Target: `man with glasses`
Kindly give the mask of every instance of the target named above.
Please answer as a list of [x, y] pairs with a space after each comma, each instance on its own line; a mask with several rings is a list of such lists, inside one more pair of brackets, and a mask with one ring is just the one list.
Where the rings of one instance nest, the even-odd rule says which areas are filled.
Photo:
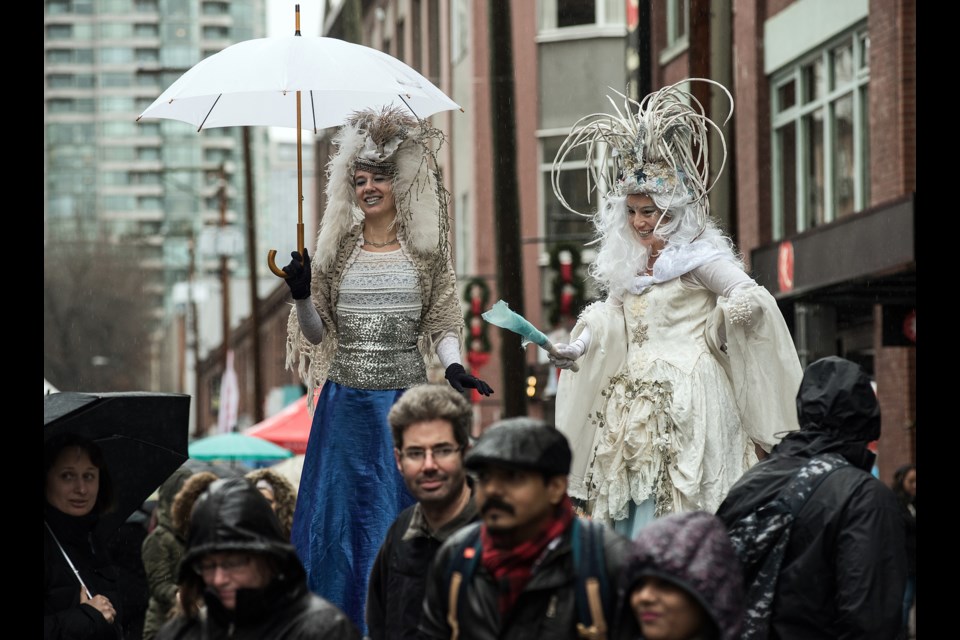
[[369, 635], [372, 640], [415, 638], [422, 610], [426, 578], [431, 561], [438, 548], [449, 536], [478, 517], [463, 463], [463, 457], [468, 447], [472, 418], [472, 406], [458, 393], [446, 385], [419, 385], [408, 390], [390, 410], [388, 417], [394, 437], [396, 463], [408, 489], [418, 502], [401, 513], [391, 527], [374, 563], [369, 582], [366, 615]]
[[274, 640], [300, 640], [336, 638], [346, 640], [359, 640], [359, 633], [345, 614], [329, 602], [311, 593], [307, 588], [305, 571], [293, 547], [284, 536], [273, 510], [257, 489], [243, 477], [215, 481], [198, 500], [192, 514], [185, 554], [180, 564], [178, 598], [183, 611], [159, 631], [158, 640], [197, 640], [209, 638], [260, 638]]

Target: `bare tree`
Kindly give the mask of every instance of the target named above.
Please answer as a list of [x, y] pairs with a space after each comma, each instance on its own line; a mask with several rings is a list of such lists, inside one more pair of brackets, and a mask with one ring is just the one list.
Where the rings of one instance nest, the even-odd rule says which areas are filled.
[[149, 379], [149, 335], [151, 324], [149, 304], [144, 292], [145, 272], [141, 267], [136, 247], [122, 246], [104, 239], [60, 238], [49, 239], [45, 247], [44, 282], [44, 376], [62, 391], [123, 391], [147, 388]]

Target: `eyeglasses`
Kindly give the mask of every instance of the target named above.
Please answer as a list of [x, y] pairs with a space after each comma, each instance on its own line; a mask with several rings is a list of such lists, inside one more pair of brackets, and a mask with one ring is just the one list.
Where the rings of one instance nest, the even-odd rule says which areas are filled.
[[412, 447], [405, 449], [400, 452], [400, 456], [414, 463], [423, 463], [426, 459], [427, 453], [432, 454], [433, 459], [438, 462], [447, 460], [461, 450], [463, 446], [439, 445], [427, 448]]
[[237, 555], [226, 557], [218, 562], [207, 559], [195, 561], [192, 565], [194, 572], [201, 576], [210, 576], [214, 574], [218, 568], [222, 569], [225, 573], [232, 573], [249, 565], [251, 558], [249, 555]]

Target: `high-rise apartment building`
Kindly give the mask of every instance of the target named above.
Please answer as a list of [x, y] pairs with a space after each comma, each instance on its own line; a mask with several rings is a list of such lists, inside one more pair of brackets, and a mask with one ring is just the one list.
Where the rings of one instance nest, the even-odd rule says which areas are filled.
[[[44, 0], [44, 205], [45, 239], [91, 237], [136, 248], [140, 267], [146, 274], [142, 294], [148, 298], [154, 322], [150, 328], [155, 354], [166, 351], [168, 345], [159, 344], [174, 312], [173, 287], [186, 280], [191, 268], [191, 242], [198, 242], [203, 226], [220, 222], [221, 168], [227, 171], [226, 201], [228, 221], [243, 225], [245, 209], [240, 129], [210, 129], [199, 134], [189, 124], [165, 120], [136, 121], [137, 116], [171, 83], [194, 64], [233, 43], [264, 35], [264, 0]], [[194, 270], [201, 276], [216, 265], [215, 259], [198, 254]], [[255, 150], [266, 135], [260, 129], [254, 134]], [[244, 259], [234, 261], [241, 275], [247, 270]], [[265, 190], [256, 197], [265, 200]]]

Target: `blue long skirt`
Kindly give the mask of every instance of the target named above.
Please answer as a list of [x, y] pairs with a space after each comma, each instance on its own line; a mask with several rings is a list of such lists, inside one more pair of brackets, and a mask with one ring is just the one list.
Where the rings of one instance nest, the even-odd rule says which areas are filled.
[[347, 387], [328, 380], [322, 390], [314, 416], [305, 457], [292, 529], [292, 541], [306, 569], [310, 589], [342, 609], [364, 635], [367, 631], [364, 616], [368, 579], [374, 560], [390, 526], [401, 510], [414, 503], [396, 467], [392, 437], [386, 415], [404, 390], [364, 390]]

